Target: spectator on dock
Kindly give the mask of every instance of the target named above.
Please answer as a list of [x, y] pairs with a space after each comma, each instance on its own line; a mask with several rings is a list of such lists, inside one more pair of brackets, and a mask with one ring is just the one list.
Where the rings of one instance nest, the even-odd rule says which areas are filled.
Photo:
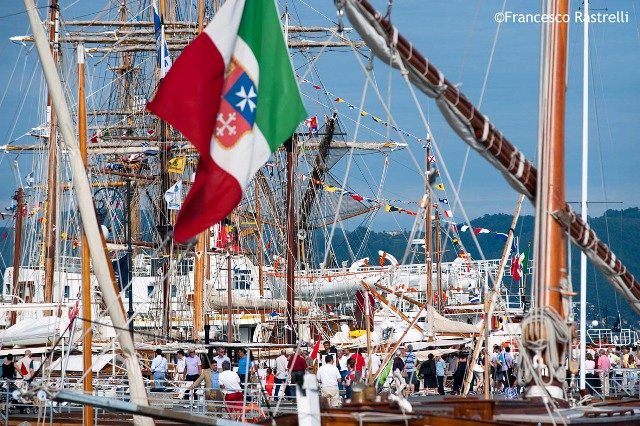
[[165, 382], [165, 377], [167, 370], [167, 361], [162, 355], [162, 350], [158, 348], [155, 352], [156, 356], [153, 360], [151, 365], [150, 370], [153, 375], [154, 389], [160, 389], [164, 388]]
[[602, 385], [603, 391], [603, 395], [608, 398], [610, 391], [610, 383], [609, 381], [611, 365], [611, 360], [607, 354], [607, 350], [603, 348], [600, 351], [600, 355], [598, 359], [598, 369], [602, 371], [600, 371], [600, 377]]
[[329, 402], [332, 407], [340, 406], [340, 397], [338, 385], [342, 380], [339, 370], [334, 364], [334, 360], [332, 355], [328, 354], [325, 357], [325, 363], [317, 370], [317, 377], [321, 387], [321, 396], [329, 399]]
[[331, 344], [329, 340], [325, 340], [323, 343], [323, 349], [320, 350], [319, 353], [322, 357], [322, 360], [326, 359], [326, 355], [333, 354], [336, 356], [335, 362], [336, 361], [337, 363], [337, 357], [338, 351], [336, 347], [332, 345]]
[[247, 350], [244, 348], [240, 348], [238, 351], [238, 375], [240, 378], [242, 387], [244, 388], [250, 371], [249, 357], [247, 355]]
[[357, 378], [356, 373], [357, 373], [356, 366], [356, 360], [353, 358], [349, 358], [347, 362], [347, 369], [348, 367], [347, 373], [345, 376], [344, 386], [345, 390], [345, 400], [351, 400], [351, 393], [352, 385], [357, 382]]
[[408, 394], [413, 394], [414, 392], [419, 391], [420, 385], [416, 370], [416, 356], [413, 351], [413, 347], [410, 343], [403, 351], [403, 355], [405, 364], [405, 370], [407, 379], [407, 383], [409, 387]]
[[393, 377], [396, 389], [395, 391], [398, 396], [401, 392], [406, 395], [405, 389], [407, 386], [403, 376], [405, 366], [401, 350], [397, 350], [396, 355], [394, 359], [392, 369], [393, 373]]
[[276, 360], [276, 372], [274, 380], [275, 384], [274, 395], [277, 399], [281, 395], [279, 395], [281, 384], [285, 383], [288, 375], [288, 359], [286, 354], [286, 350], [280, 350], [280, 356]]
[[2, 365], [2, 378], [5, 380], [14, 380], [16, 377], [16, 370], [17, 372], [16, 364], [13, 360], [13, 354], [7, 354], [6, 360]]
[[181, 381], [185, 379], [185, 367], [186, 369], [185, 353], [181, 348], [177, 353], [177, 358], [175, 374], [175, 380], [177, 381]]
[[[189, 349], [188, 355], [185, 359], [185, 373], [186, 371], [185, 381], [190, 382], [195, 382], [199, 377], [202, 372], [202, 363], [200, 357], [196, 353], [195, 349]], [[191, 396], [191, 392], [185, 393], [185, 399], [189, 399]]]
[[436, 374], [436, 378], [438, 383], [438, 393], [441, 395], [445, 395], [444, 385], [445, 379], [446, 362], [443, 360], [441, 355], [435, 355]]
[[271, 399], [274, 395], [273, 391], [274, 391], [275, 376], [273, 372], [272, 368], [268, 367], [266, 370], [265, 381], [265, 390], [267, 394], [270, 398]]
[[600, 388], [600, 381], [594, 371], [596, 367], [593, 355], [589, 352], [587, 352], [585, 362], [585, 376], [586, 382], [589, 386], [587, 388], [592, 395], [594, 390]]
[[230, 358], [225, 354], [226, 350], [222, 347], [218, 347], [217, 351], [217, 355], [214, 357], [212, 361], [215, 360], [218, 366], [218, 368], [222, 368], [222, 365], [224, 361], [229, 361], [227, 362], [231, 363]]
[[382, 361], [379, 355], [374, 352], [376, 348], [372, 348], [372, 353], [366, 357], [366, 366], [365, 377], [373, 376], [377, 373], [381, 366]]
[[31, 357], [32, 353], [29, 349], [25, 351], [25, 356], [19, 361], [18, 365], [20, 374], [23, 378], [23, 379], [27, 380], [32, 378], [34, 374], [34, 363]]
[[291, 386], [289, 390], [289, 396], [295, 396], [295, 386], [297, 385], [302, 388], [304, 377], [307, 367], [307, 365], [302, 349], [298, 349], [294, 354], [290, 356], [287, 367], [291, 372], [292, 378], [291, 376], [290, 382]]
[[226, 409], [232, 420], [239, 420], [241, 416], [243, 401], [243, 396], [240, 379], [237, 373], [231, 370], [231, 364], [229, 361], [225, 361], [222, 366], [223, 370], [219, 375], [220, 388], [226, 391], [224, 398]]
[[438, 388], [438, 384], [436, 372], [436, 364], [433, 353], [428, 353], [428, 359], [421, 364], [419, 370], [420, 376], [422, 376], [425, 390], [425, 394], [428, 395], [432, 392], [435, 393], [436, 389]]
[[[201, 374], [190, 386], [191, 391], [197, 387], [204, 381], [205, 385], [205, 395], [206, 399], [213, 399], [212, 389], [219, 389], [219, 374], [217, 370], [217, 363], [214, 362], [210, 364], [206, 355], [203, 362]], [[214, 385], [213, 375], [213, 371], [215, 367], [215, 375], [216, 382]]]

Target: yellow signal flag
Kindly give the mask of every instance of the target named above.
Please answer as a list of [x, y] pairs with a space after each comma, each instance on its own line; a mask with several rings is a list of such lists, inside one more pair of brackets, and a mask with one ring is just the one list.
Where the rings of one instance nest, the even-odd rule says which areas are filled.
[[185, 169], [186, 157], [182, 156], [178, 156], [180, 157], [174, 157], [173, 159], [169, 160], [168, 165], [167, 171], [170, 172], [181, 174], [183, 174]]

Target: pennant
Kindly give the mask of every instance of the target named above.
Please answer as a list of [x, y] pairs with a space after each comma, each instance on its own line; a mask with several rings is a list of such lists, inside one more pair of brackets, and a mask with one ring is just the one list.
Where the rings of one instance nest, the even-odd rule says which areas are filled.
[[154, 27], [158, 57], [158, 63], [160, 67], [160, 77], [164, 78], [172, 65], [172, 61], [168, 50], [165, 38], [164, 25], [158, 11], [156, 1], [153, 1], [153, 13]]
[[385, 206], [385, 211], [388, 212], [399, 211], [401, 210], [397, 207], [392, 206], [388, 204], [386, 205]]
[[26, 176], [25, 177], [25, 181], [27, 188], [33, 188], [35, 183], [35, 176], [33, 171]]
[[170, 210], [180, 210], [182, 203], [182, 199], [181, 195], [182, 191], [182, 180], [180, 179], [171, 187], [165, 192], [165, 199], [167, 203], [167, 208]]
[[169, 160], [168, 164], [167, 171], [179, 174], [183, 174], [185, 169], [186, 157], [184, 156], [180, 156], [178, 157], [174, 157], [173, 159]]
[[442, 191], [445, 189], [444, 185], [441, 183], [435, 185], [435, 188]]
[[308, 128], [309, 130], [309, 136], [311, 137], [318, 134], [318, 130], [317, 117], [315, 116], [305, 120], [304, 123]]
[[380, 118], [373, 116], [372, 115], [372, 119], [376, 122], [381, 122], [382, 120]]
[[365, 111], [361, 111], [360, 115], [365, 116], [369, 115], [369, 113]]
[[440, 199], [439, 197], [439, 202], [444, 203], [442, 204], [446, 204], [448, 205], [449, 203], [447, 198]]
[[346, 101], [342, 99], [338, 97], [338, 99], [337, 97], [334, 101], [339, 103], [343, 103]]
[[445, 217], [449, 218], [453, 217], [453, 214], [451, 210], [445, 210], [444, 213]]
[[175, 224], [174, 239], [178, 242], [184, 242], [226, 217], [240, 201], [244, 190], [255, 173], [269, 159], [270, 155], [294, 133], [296, 127], [307, 115], [297, 86], [275, 3], [271, 1], [230, 0], [224, 3], [205, 30], [181, 54], [159, 87], [154, 99], [146, 107], [179, 130], [198, 149], [200, 156], [195, 181], [185, 200]]

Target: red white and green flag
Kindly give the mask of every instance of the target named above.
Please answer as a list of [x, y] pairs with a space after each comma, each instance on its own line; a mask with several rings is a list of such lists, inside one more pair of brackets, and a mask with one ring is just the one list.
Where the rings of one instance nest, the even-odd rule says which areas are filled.
[[178, 215], [174, 230], [174, 240], [184, 242], [225, 218], [240, 201], [244, 190], [253, 176], [264, 164], [273, 152], [291, 136], [299, 123], [307, 117], [293, 71], [274, 0], [230, 0], [225, 2], [212, 21], [177, 59], [160, 85], [154, 99], [147, 105], [148, 109], [183, 133], [199, 151], [200, 155], [194, 184], [188, 194]]

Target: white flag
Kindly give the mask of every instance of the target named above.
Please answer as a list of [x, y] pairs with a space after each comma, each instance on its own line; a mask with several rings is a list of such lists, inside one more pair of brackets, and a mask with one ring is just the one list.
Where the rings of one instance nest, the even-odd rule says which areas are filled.
[[156, 2], [154, 0], [153, 5], [154, 31], [155, 29], [156, 42], [158, 53], [158, 59], [161, 70], [161, 78], [164, 78], [171, 67], [172, 63], [165, 38], [164, 25], [159, 15]]
[[180, 210], [182, 202], [182, 180], [178, 180], [173, 186], [169, 188], [165, 194], [165, 199], [167, 203], [167, 208], [170, 210]]

